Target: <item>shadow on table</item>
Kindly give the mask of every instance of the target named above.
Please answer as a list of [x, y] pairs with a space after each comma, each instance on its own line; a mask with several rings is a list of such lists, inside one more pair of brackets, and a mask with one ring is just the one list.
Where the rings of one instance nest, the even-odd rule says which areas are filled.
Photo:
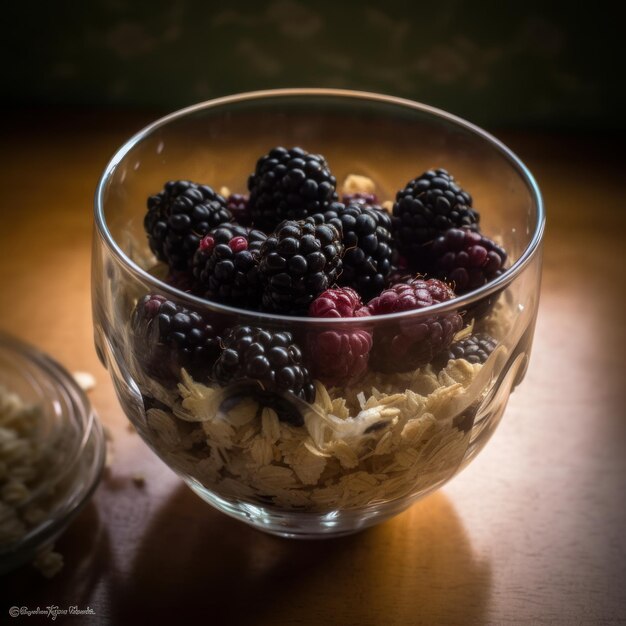
[[[0, 578], [0, 624], [8, 615], [8, 608], [12, 606], [22, 606], [30, 608], [54, 606], [66, 609], [70, 606], [76, 606], [83, 609], [89, 605], [95, 589], [105, 573], [106, 563], [110, 561], [110, 549], [108, 533], [100, 518], [97, 507], [92, 500], [89, 502], [55, 544], [55, 549], [63, 555], [64, 567], [56, 576], [49, 580], [43, 577], [31, 564], [27, 564]], [[73, 624], [85, 623], [81, 617], [74, 616], [71, 620]], [[53, 623], [62, 623], [64, 619], [58, 618]]]
[[128, 580], [119, 582], [110, 609], [116, 623], [188, 623], [192, 619], [214, 624], [417, 624], [443, 620], [447, 623], [484, 623], [490, 594], [491, 570], [488, 560], [475, 555], [462, 523], [449, 500], [443, 494], [436, 494], [420, 502], [394, 519], [379, 526], [348, 537], [318, 541], [285, 540], [261, 533], [206, 506], [187, 487], [180, 487], [154, 516], [138, 547]]

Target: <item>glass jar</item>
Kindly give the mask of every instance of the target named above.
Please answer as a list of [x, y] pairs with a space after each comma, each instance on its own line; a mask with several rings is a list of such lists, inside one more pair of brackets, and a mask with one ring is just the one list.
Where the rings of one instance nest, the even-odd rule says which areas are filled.
[[105, 438], [102, 427], [85, 394], [66, 370], [45, 354], [5, 334], [0, 332], [0, 383], [3, 409], [0, 421], [0, 461], [3, 471], [2, 492], [0, 502], [0, 574], [33, 560], [37, 555], [51, 546], [89, 499], [101, 478], [106, 454]]

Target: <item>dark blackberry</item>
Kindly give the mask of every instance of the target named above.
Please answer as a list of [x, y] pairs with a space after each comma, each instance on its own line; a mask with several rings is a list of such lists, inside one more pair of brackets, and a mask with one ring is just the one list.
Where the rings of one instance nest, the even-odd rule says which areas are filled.
[[201, 241], [193, 259], [193, 271], [196, 281], [194, 291], [205, 298], [237, 306], [253, 309], [260, 305], [261, 289], [258, 270], [259, 249], [267, 237], [263, 232], [232, 224], [227, 224], [211, 230]]
[[[450, 345], [455, 335], [463, 326], [462, 318], [457, 312], [451, 312], [418, 319], [405, 318], [397, 321], [379, 322], [374, 333], [374, 344], [370, 358], [371, 368], [387, 373], [409, 371], [422, 366], [432, 361], [434, 357]], [[436, 279], [414, 279], [408, 283], [399, 283], [384, 291], [369, 303], [368, 307], [373, 316], [420, 309], [453, 299], [455, 295], [453, 290], [446, 284]]]
[[249, 177], [248, 184], [250, 195], [248, 204], [253, 223], [258, 228], [270, 232], [284, 220], [301, 220], [314, 213], [322, 211], [326, 205], [336, 199], [336, 179], [332, 175], [324, 158], [320, 155], [310, 154], [298, 147], [288, 150], [282, 147], [276, 147], [258, 161], [254, 173]]
[[[311, 365], [314, 376], [330, 385], [345, 385], [358, 379], [366, 370], [372, 345], [372, 335], [366, 324], [362, 328], [351, 327], [345, 330], [329, 329], [322, 325], [308, 333], [306, 342], [307, 360]], [[349, 288], [328, 289], [314, 300], [309, 309], [309, 317], [330, 317], [335, 318], [358, 317], [368, 318], [370, 314], [355, 291]]]
[[148, 294], [136, 305], [131, 320], [134, 356], [147, 374], [163, 381], [177, 380], [180, 376], [180, 369], [184, 368], [196, 379], [204, 379], [208, 376], [219, 353], [219, 339], [213, 327], [199, 314], [182, 307], [160, 295]]
[[497, 346], [497, 341], [492, 337], [486, 333], [478, 332], [450, 345], [449, 350], [440, 354], [434, 363], [439, 367], [445, 367], [449, 360], [458, 359], [464, 359], [473, 364], [482, 364], [486, 362], [489, 356]]
[[464, 294], [474, 290], [491, 281], [502, 273], [507, 256], [505, 250], [486, 237], [467, 228], [459, 229], [454, 228], [441, 235], [434, 240], [428, 251], [428, 268], [430, 274], [453, 283], [457, 294]]
[[342, 258], [343, 270], [338, 279], [340, 285], [352, 287], [366, 300], [378, 295], [386, 286], [388, 276], [392, 268], [392, 253], [391, 219], [388, 213], [379, 207], [356, 203], [347, 206], [334, 201], [322, 215], [324, 222], [334, 225], [341, 234], [345, 252]]
[[201, 238], [211, 229], [223, 223], [232, 221], [232, 213], [227, 209], [225, 199], [208, 186], [186, 181], [170, 181], [165, 184], [163, 191], [150, 197], [147, 202], [148, 211], [144, 219], [144, 228], [148, 235], [150, 248], [158, 259], [167, 263], [172, 270], [184, 270], [188, 268]]
[[252, 223], [251, 216], [249, 211], [248, 202], [249, 197], [247, 195], [239, 194], [232, 194], [227, 197], [226, 202], [227, 207], [233, 216], [234, 221], [238, 224], [244, 226], [250, 226]]
[[341, 257], [343, 250], [339, 233], [332, 224], [316, 224], [311, 221], [296, 221], [286, 220], [277, 229], [262, 245], [260, 253], [259, 270], [264, 290], [262, 299], [264, 310], [285, 314], [304, 315], [315, 298], [336, 282], [342, 267]]
[[459, 187], [453, 177], [445, 169], [427, 170], [419, 177], [409, 182], [404, 189], [398, 192], [393, 208], [393, 234], [400, 254], [406, 256], [411, 264], [418, 269], [424, 253], [424, 245], [428, 244], [440, 234], [451, 228], [466, 226], [477, 229], [480, 215], [472, 208], [472, 197]]
[[256, 389], [255, 396], [265, 405], [276, 409], [280, 419], [299, 425], [303, 425], [303, 419], [299, 411], [289, 410], [285, 406], [285, 394], [292, 394], [301, 400], [311, 403], [315, 401], [315, 387], [306, 368], [303, 364], [301, 351], [290, 332], [275, 332], [261, 328], [245, 326], [235, 326], [226, 332], [222, 340], [222, 350], [213, 367], [213, 378], [222, 385], [241, 382], [249, 382], [254, 384]]

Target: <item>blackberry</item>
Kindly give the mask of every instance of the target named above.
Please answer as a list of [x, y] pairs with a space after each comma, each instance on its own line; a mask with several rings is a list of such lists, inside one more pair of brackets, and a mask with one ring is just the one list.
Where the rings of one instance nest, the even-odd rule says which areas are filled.
[[254, 173], [249, 177], [248, 186], [250, 193], [249, 208], [253, 223], [257, 227], [270, 232], [284, 220], [301, 220], [313, 213], [320, 212], [329, 203], [336, 199], [336, 179], [331, 173], [325, 160], [321, 155], [310, 154], [298, 147], [288, 150], [282, 147], [276, 147], [258, 161]]
[[448, 351], [441, 353], [436, 360], [435, 364], [440, 367], [445, 367], [449, 360], [458, 359], [464, 359], [473, 364], [482, 364], [486, 362], [489, 356], [497, 346], [497, 341], [492, 337], [486, 333], [482, 333], [478, 332], [452, 344]]
[[144, 219], [144, 228], [148, 235], [150, 248], [158, 259], [167, 263], [171, 270], [185, 270], [190, 266], [191, 260], [201, 238], [211, 229], [223, 223], [232, 221], [232, 213], [227, 209], [225, 199], [208, 186], [186, 181], [170, 181], [165, 184], [163, 191], [150, 197], [147, 202], [148, 211]]
[[436, 238], [430, 247], [428, 254], [429, 273], [436, 277], [450, 281], [455, 285], [455, 292], [460, 295], [474, 290], [491, 281], [502, 273], [507, 256], [505, 250], [486, 237], [467, 228], [459, 229], [453, 228]]
[[160, 295], [148, 294], [136, 305], [131, 321], [134, 354], [147, 374], [163, 381], [170, 381], [178, 379], [180, 375], [180, 369], [184, 367], [195, 379], [204, 379], [208, 376], [219, 353], [219, 339], [213, 327], [199, 314], [182, 307]]
[[[415, 369], [431, 362], [436, 355], [449, 347], [455, 335], [463, 326], [462, 318], [457, 312], [435, 314], [429, 317], [414, 319], [408, 318], [378, 324], [374, 334], [374, 344], [369, 362], [374, 369], [387, 373], [407, 371]], [[407, 283], [399, 283], [384, 291], [369, 303], [368, 307], [372, 315], [379, 315], [420, 309], [455, 298], [455, 292], [446, 284], [436, 279], [414, 279]]]
[[267, 237], [263, 232], [232, 224], [227, 224], [211, 230], [201, 241], [193, 259], [193, 273], [196, 280], [195, 291], [207, 299], [253, 309], [260, 305], [261, 287], [258, 270], [259, 249]]
[[358, 203], [347, 205], [334, 201], [322, 215], [324, 222], [334, 225], [341, 234], [345, 252], [342, 258], [343, 270], [338, 279], [340, 285], [352, 287], [365, 299], [369, 299], [377, 295], [385, 288], [388, 276], [392, 268], [392, 251], [391, 219], [388, 213], [379, 207]]
[[[306, 345], [308, 362], [310, 362], [314, 376], [331, 385], [343, 385], [358, 379], [366, 371], [372, 346], [372, 333], [365, 328], [350, 328], [345, 330], [327, 329], [321, 326], [308, 333]], [[325, 317], [340, 318], [369, 316], [369, 310], [364, 307], [358, 294], [350, 288], [339, 288], [326, 290], [310, 306], [309, 313], [310, 317]]]
[[222, 340], [222, 350], [213, 367], [213, 378], [223, 386], [238, 382], [248, 382], [254, 385], [254, 395], [264, 405], [276, 409], [280, 419], [298, 425], [303, 425], [303, 418], [293, 405], [290, 411], [284, 394], [290, 394], [311, 404], [315, 399], [315, 387], [306, 368], [303, 364], [301, 351], [290, 332], [275, 332], [261, 328], [246, 326], [234, 326], [226, 332]]
[[252, 223], [251, 217], [248, 206], [248, 201], [249, 197], [247, 195], [239, 194], [232, 194], [227, 197], [226, 202], [227, 207], [233, 216], [234, 221], [238, 224], [244, 226], [250, 226]]
[[410, 181], [405, 188], [398, 192], [393, 208], [393, 232], [400, 254], [404, 255], [418, 269], [423, 256], [425, 246], [441, 233], [451, 228], [467, 226], [473, 229], [478, 229], [479, 215], [472, 207], [472, 197], [460, 188], [452, 176], [445, 169], [427, 170], [418, 178]]
[[286, 314], [305, 315], [312, 301], [336, 281], [342, 269], [341, 255], [343, 251], [339, 233], [332, 224], [316, 224], [311, 221], [298, 221], [285, 220], [263, 244], [260, 252], [259, 271], [264, 290], [262, 300], [264, 310]]

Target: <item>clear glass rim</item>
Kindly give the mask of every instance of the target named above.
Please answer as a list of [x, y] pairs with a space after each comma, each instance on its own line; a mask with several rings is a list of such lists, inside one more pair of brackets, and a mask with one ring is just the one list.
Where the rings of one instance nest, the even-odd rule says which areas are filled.
[[[270, 322], [283, 321], [288, 323], [343, 325], [371, 323], [462, 310], [508, 286], [529, 264], [540, 248], [545, 228], [545, 210], [540, 190], [532, 174], [519, 157], [504, 144], [485, 130], [461, 118], [431, 106], [398, 97], [361, 91], [319, 88], [289, 88], [256, 91], [222, 97], [198, 103], [178, 110], [158, 119], [137, 132], [118, 149], [105, 168], [96, 188], [95, 199], [95, 225], [100, 236], [116, 259], [142, 281], [154, 285], [157, 289], [189, 304], [191, 308], [209, 309], [216, 312]], [[236, 103], [285, 97], [322, 97], [377, 102], [413, 109], [445, 121], [475, 135], [490, 144], [508, 160], [528, 186], [537, 209], [537, 220], [531, 240], [514, 264], [493, 281], [476, 290], [448, 301], [421, 309], [375, 316], [369, 320], [365, 318], [318, 318], [281, 315], [232, 307], [183, 292], [151, 275], [128, 257], [119, 246], [108, 229], [104, 213], [104, 192], [108, 182], [118, 165], [133, 148], [155, 131], [174, 121], [200, 111]]]

